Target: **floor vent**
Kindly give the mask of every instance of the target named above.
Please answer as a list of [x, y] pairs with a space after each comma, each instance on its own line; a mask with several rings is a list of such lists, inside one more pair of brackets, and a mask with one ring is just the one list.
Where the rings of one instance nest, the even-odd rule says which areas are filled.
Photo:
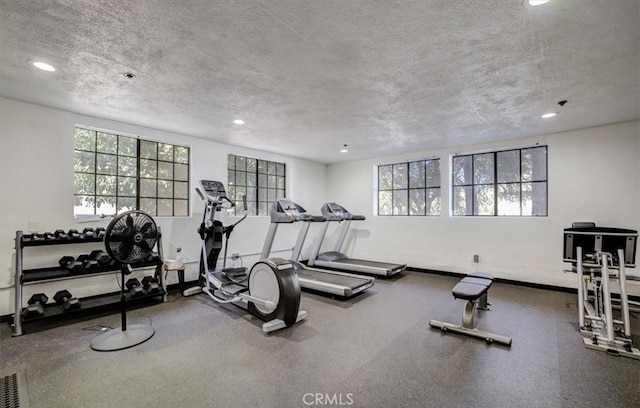
[[25, 391], [23, 376], [16, 374], [11, 375], [0, 378], [0, 389], [1, 393], [0, 400], [0, 408], [26, 408], [29, 406], [21, 395], [21, 391]]

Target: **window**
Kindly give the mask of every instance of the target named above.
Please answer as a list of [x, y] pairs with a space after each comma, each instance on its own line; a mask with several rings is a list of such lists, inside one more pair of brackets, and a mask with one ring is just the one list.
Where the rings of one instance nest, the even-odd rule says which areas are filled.
[[271, 203], [286, 196], [286, 186], [285, 164], [237, 155], [228, 154], [228, 197], [236, 203], [235, 207], [229, 210], [230, 214], [244, 214], [244, 209], [242, 199], [246, 195], [248, 215], [268, 215]]
[[189, 216], [189, 148], [175, 145], [144, 140], [133, 137], [76, 127], [75, 131], [74, 190], [74, 215], [105, 215], [110, 216], [128, 210], [139, 209], [153, 216]]
[[454, 216], [547, 216], [547, 146], [454, 156], [452, 162], [452, 212]]
[[440, 215], [441, 204], [440, 199], [440, 159], [431, 159], [378, 166], [378, 215], [423, 216]]

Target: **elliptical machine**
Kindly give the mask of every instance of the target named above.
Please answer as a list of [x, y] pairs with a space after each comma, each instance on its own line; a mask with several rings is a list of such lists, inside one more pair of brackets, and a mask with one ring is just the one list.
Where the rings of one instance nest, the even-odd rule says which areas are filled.
[[[235, 227], [247, 217], [245, 197], [245, 215], [233, 224], [226, 226], [216, 218], [216, 214], [224, 208], [223, 204], [236, 205], [227, 196], [222, 181], [200, 180], [200, 186], [196, 190], [205, 203], [205, 212], [198, 232], [202, 240], [202, 250], [200, 260], [200, 277], [199, 282], [202, 291], [218, 303], [232, 303], [247, 310], [265, 322], [262, 327], [264, 332], [270, 332], [290, 326], [306, 318], [307, 312], [299, 309], [301, 291], [297, 274], [290, 262], [281, 258], [270, 258], [260, 260], [252, 266], [248, 275], [246, 267], [234, 268], [226, 268], [228, 240]], [[222, 269], [215, 268], [223, 245], [223, 235], [225, 238], [223, 260]]]

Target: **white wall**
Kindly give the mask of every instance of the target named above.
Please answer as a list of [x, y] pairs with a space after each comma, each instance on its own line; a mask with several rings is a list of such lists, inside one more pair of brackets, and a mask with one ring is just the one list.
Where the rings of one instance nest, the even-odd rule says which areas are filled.
[[[367, 220], [358, 224], [352, 223], [349, 252], [352, 256], [387, 261], [404, 262], [415, 267], [465, 273], [476, 270], [488, 271], [502, 278], [575, 288], [575, 274], [563, 274], [562, 249], [563, 229], [571, 226], [572, 221], [594, 221], [597, 225], [640, 230], [640, 121], [625, 123], [502, 142], [425, 152], [376, 160], [359, 161], [329, 165], [327, 199], [340, 203], [352, 212], [367, 215]], [[535, 145], [535, 143], [548, 144], [549, 217], [449, 217], [450, 180], [449, 157], [452, 153]], [[436, 217], [373, 217], [374, 171], [376, 165], [431, 157], [441, 157], [443, 215]], [[474, 254], [480, 255], [480, 264], [473, 264], [472, 258]], [[329, 239], [322, 249], [327, 249], [333, 244]]]
[[[232, 153], [283, 162], [287, 165], [287, 191], [289, 196], [309, 207], [319, 207], [325, 198], [326, 165], [290, 157], [231, 146], [210, 141], [102, 119], [84, 116], [68, 112], [0, 98], [0, 315], [12, 314], [14, 309], [15, 233], [18, 229], [29, 233], [29, 222], [35, 222], [40, 232], [65, 229], [106, 226], [108, 221], [80, 224], [73, 217], [73, 144], [74, 125], [79, 124], [135, 135], [145, 139], [191, 146], [191, 217], [166, 218], [157, 216], [156, 221], [162, 230], [165, 257], [175, 257], [175, 247], [182, 247], [187, 261], [198, 261], [200, 242], [196, 231], [202, 219], [203, 206], [194, 189], [198, 180], [205, 178], [220, 180], [227, 184], [227, 154]], [[83, 278], [36, 285], [25, 286], [25, 298], [36, 292], [44, 291], [51, 298], [56, 291], [65, 288], [78, 297], [89, 296], [105, 291], [117, 291], [116, 279], [111, 275], [101, 277]], [[229, 251], [244, 254], [260, 252], [269, 222], [269, 217], [250, 217], [238, 226], [230, 241]], [[85, 244], [26, 249], [25, 268], [55, 266], [62, 255], [79, 255], [102, 246]], [[291, 249], [295, 242], [296, 232], [280, 233], [273, 249]], [[198, 276], [196, 262], [188, 265], [187, 279], [194, 279]], [[251, 263], [256, 257], [247, 257], [244, 264]], [[169, 284], [177, 281], [176, 276], [169, 276]], [[288, 252], [273, 254], [288, 257]]]

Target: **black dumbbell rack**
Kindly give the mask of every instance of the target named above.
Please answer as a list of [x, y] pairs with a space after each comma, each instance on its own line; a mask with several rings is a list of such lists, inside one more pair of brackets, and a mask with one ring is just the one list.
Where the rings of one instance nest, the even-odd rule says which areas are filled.
[[[67, 269], [60, 266], [28, 269], [23, 268], [24, 249], [28, 247], [92, 243], [103, 242], [103, 236], [92, 236], [81, 234], [77, 237], [70, 237], [47, 239], [33, 239], [31, 235], [26, 235], [21, 231], [16, 231], [15, 245], [16, 255], [15, 286], [15, 309], [13, 323], [13, 336], [19, 336], [23, 334], [23, 323], [58, 316], [75, 314], [93, 309], [97, 310], [112, 306], [120, 305], [120, 291], [100, 294], [79, 299], [82, 306], [78, 309], [65, 311], [63, 306], [53, 303], [47, 303], [44, 308], [46, 312], [42, 315], [28, 318], [23, 317], [23, 285], [37, 284], [68, 279], [84, 278], [120, 272], [120, 265], [105, 266], [86, 271], [81, 274], [73, 274]], [[167, 301], [166, 285], [162, 271], [162, 243], [160, 230], [158, 226], [159, 237], [156, 245], [159, 257], [150, 261], [130, 265], [134, 268], [144, 268], [155, 267], [155, 275], [160, 285], [159, 292], [137, 297], [128, 301], [134, 304], [160, 299], [163, 303]]]

